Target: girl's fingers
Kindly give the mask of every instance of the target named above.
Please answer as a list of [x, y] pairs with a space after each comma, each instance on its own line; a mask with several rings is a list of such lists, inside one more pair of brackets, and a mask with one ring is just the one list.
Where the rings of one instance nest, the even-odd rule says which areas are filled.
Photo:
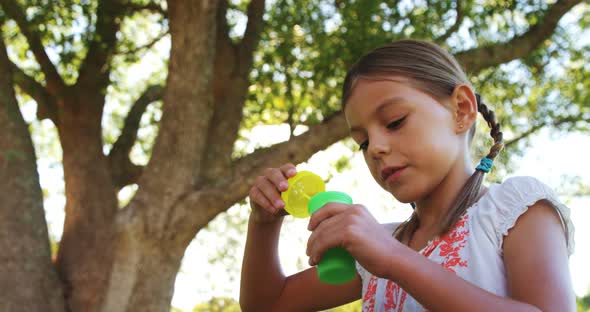
[[268, 199], [266, 197], [260, 190], [257, 186], [253, 186], [250, 192], [250, 198], [259, 206], [271, 213], [275, 211], [275, 209]]
[[265, 176], [273, 183], [275, 187], [279, 192], [283, 192], [287, 190], [288, 186], [287, 179], [283, 174], [283, 173], [280, 169], [274, 168], [268, 168], [265, 172]]
[[288, 189], [288, 184], [287, 179], [295, 175], [297, 170], [293, 164], [288, 163], [278, 168], [268, 168], [264, 170], [263, 175], [258, 176], [250, 190], [249, 195], [252, 208], [258, 211], [264, 211], [269, 214], [266, 218], [273, 216], [274, 217], [281, 217], [289, 214], [283, 209], [285, 206], [280, 194]]
[[281, 198], [279, 193], [275, 185], [266, 177], [262, 177], [258, 182], [257, 185], [260, 190], [266, 198], [271, 204], [274, 207], [273, 212], [284, 207], [285, 205]]
[[340, 213], [341, 213], [350, 207], [351, 205], [339, 203], [327, 203], [321, 208], [312, 214], [308, 226], [308, 230], [312, 231], [324, 220]]
[[296, 175], [297, 171], [295, 166], [293, 164], [289, 163], [282, 165], [280, 168], [283, 174], [287, 179], [292, 177]]
[[312, 233], [309, 238], [307, 243], [306, 254], [316, 262], [317, 262], [323, 253], [328, 249], [332, 247], [343, 246], [345, 237], [344, 236], [342, 227], [348, 224], [346, 221], [347, 216], [343, 214], [339, 214], [323, 221]]

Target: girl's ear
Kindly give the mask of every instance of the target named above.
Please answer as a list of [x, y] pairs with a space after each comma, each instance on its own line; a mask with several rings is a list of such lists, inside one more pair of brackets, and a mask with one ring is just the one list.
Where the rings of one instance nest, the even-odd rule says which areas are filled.
[[451, 96], [451, 102], [455, 124], [455, 133], [463, 133], [468, 132], [471, 127], [476, 120], [478, 112], [476, 96], [471, 87], [466, 84], [458, 84], [455, 88]]

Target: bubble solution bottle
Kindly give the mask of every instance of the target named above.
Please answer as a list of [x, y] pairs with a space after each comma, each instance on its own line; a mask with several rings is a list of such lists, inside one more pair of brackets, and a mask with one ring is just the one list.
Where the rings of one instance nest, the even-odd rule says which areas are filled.
[[[300, 171], [295, 176], [288, 179], [289, 188], [280, 195], [285, 203], [285, 210], [294, 217], [301, 218], [306, 218], [323, 207], [327, 203], [332, 202], [352, 204], [352, 198], [345, 193], [336, 191], [325, 191], [325, 184], [321, 177], [309, 171]], [[321, 282], [332, 284], [340, 284], [348, 282], [354, 279], [356, 271], [354, 258], [344, 248], [338, 247], [334, 247], [325, 252], [317, 266], [318, 276]]]

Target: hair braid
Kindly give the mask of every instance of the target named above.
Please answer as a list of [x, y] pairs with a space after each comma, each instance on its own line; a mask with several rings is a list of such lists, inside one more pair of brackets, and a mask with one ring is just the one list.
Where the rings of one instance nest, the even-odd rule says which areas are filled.
[[503, 134], [500, 129], [500, 126], [496, 119], [495, 113], [489, 109], [481, 99], [481, 95], [477, 94], [476, 95], [478, 107], [478, 110], [482, 115], [491, 129], [490, 134], [494, 140], [494, 144], [491, 148], [489, 154], [485, 157], [492, 159], [494, 159], [504, 147], [503, 138]]

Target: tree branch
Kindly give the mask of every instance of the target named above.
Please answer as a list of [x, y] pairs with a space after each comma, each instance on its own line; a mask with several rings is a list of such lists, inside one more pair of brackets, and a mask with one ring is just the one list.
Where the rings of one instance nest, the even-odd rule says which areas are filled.
[[88, 52], [80, 67], [80, 70], [76, 86], [82, 86], [82, 90], [98, 92], [105, 90], [109, 83], [110, 65], [110, 60], [116, 48], [116, 34], [120, 25], [120, 16], [123, 6], [116, 0], [101, 0], [98, 5], [97, 12], [96, 31], [89, 45]]
[[110, 159], [110, 168], [113, 184], [117, 191], [124, 187], [128, 185], [137, 183], [144, 170], [144, 166], [139, 166], [132, 163], [128, 157], [121, 162], [115, 162]]
[[[227, 22], [227, 18], [228, 0], [224, 0], [219, 2], [216, 19], [217, 27], [217, 49], [223, 48], [227, 48], [233, 45], [231, 40], [229, 36], [229, 28]], [[222, 45], [220, 48], [220, 44]]]
[[28, 75], [13, 63], [9, 61], [9, 65], [13, 74], [14, 83], [20, 87], [21, 89], [35, 100], [37, 104], [37, 118], [40, 120], [48, 118], [57, 126], [58, 122], [57, 114], [58, 110], [55, 97], [49, 93], [45, 87]]
[[522, 133], [516, 137], [510, 140], [505, 143], [505, 147], [507, 148], [515, 144], [519, 141], [529, 136], [545, 127], [550, 125], [554, 127], [557, 127], [564, 124], [580, 122], [581, 121], [590, 124], [590, 118], [584, 118], [578, 115], [579, 116], [567, 116], [557, 119], [556, 119], [549, 123], [547, 122], [543, 122], [532, 127], [528, 130]]
[[141, 118], [149, 104], [162, 99], [164, 90], [162, 86], [158, 85], [154, 85], [147, 88], [144, 92], [133, 105], [127, 116], [121, 133], [110, 152], [108, 157], [111, 165], [111, 170], [113, 178], [117, 187], [121, 187], [136, 182], [142, 170], [142, 168], [131, 163], [129, 158], [129, 154], [136, 140]]
[[461, 2], [461, 0], [457, 0], [456, 3], [456, 17], [455, 22], [444, 34], [434, 40], [440, 44], [445, 42], [451, 35], [457, 31], [462, 23], [465, 16]]
[[152, 48], [157, 42], [158, 42], [167, 35], [169, 34], [169, 30], [166, 30], [166, 31], [153, 38], [151, 41], [146, 44], [132, 49], [127, 51], [118, 51], [114, 53], [117, 55], [135, 54], [143, 50]]
[[41, 36], [35, 27], [28, 22], [25, 14], [16, 1], [10, 0], [0, 0], [0, 3], [5, 12], [16, 22], [20, 30], [27, 40], [35, 58], [39, 64], [45, 76], [47, 85], [47, 89], [51, 95], [56, 96], [63, 92], [65, 88], [65, 84], [47, 54], [41, 41]]
[[248, 81], [243, 79], [221, 79], [216, 76], [215, 81], [225, 81], [226, 87], [231, 85], [231, 90], [224, 90], [226, 93], [218, 93], [215, 97], [215, 104], [216, 108], [207, 133], [207, 144], [208, 148], [204, 150], [205, 154], [201, 166], [201, 179], [210, 183], [217, 181], [219, 176], [226, 175], [231, 165], [231, 157], [238, 134], [240, 125], [243, 117], [243, 108], [248, 90]]
[[171, 38], [171, 46], [166, 85], [163, 97], [163, 113], [149, 163], [146, 167], [139, 182], [139, 189], [129, 206], [131, 207], [149, 198], [151, 207], [158, 210], [145, 211], [151, 215], [157, 214], [157, 220], [149, 224], [150, 230], [162, 234], [171, 208], [177, 198], [193, 187], [196, 178], [201, 174], [199, 166], [203, 160], [204, 151], [208, 148], [206, 140], [201, 137], [208, 132], [213, 111], [211, 92], [212, 72], [215, 50], [217, 1], [201, 1], [195, 2], [174, 0], [169, 2], [168, 12]]
[[484, 68], [494, 66], [514, 60], [525, 56], [534, 50], [553, 34], [561, 17], [577, 4], [582, 2], [582, 0], [560, 0], [551, 6], [545, 13], [544, 19], [529, 28], [527, 32], [510, 40], [510, 41], [503, 43], [481, 47], [457, 53], [455, 56], [468, 72], [477, 72]]
[[208, 148], [202, 164], [202, 178], [209, 182], [215, 181], [220, 176], [226, 175], [231, 163], [231, 157], [243, 115], [242, 111], [248, 93], [249, 81], [248, 76], [250, 72], [254, 57], [254, 51], [259, 41], [262, 28], [262, 17], [264, 10], [264, 0], [253, 0], [248, 7], [248, 20], [246, 32], [240, 44], [236, 47], [229, 38], [226, 16], [227, 2], [223, 0], [217, 12], [218, 38], [215, 60], [213, 88], [214, 92], [215, 109], [208, 133], [207, 142]]
[[250, 71], [253, 61], [253, 54], [258, 45], [260, 38], [260, 34], [263, 28], [263, 16], [265, 8], [265, 0], [252, 0], [248, 6], [247, 12], [248, 20], [245, 32], [243, 38], [238, 47], [238, 53], [239, 69], [241, 73], [247, 75]]

